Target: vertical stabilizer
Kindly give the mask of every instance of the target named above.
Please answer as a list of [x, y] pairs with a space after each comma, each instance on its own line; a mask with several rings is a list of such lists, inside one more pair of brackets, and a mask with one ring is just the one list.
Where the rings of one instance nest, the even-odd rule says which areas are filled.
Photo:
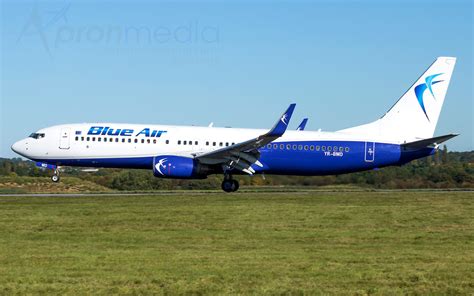
[[365, 134], [368, 136], [379, 136], [389, 137], [399, 141], [411, 141], [419, 139], [424, 139], [433, 137], [436, 126], [444, 101], [449, 84], [456, 61], [455, 57], [439, 57], [433, 63], [416, 81], [408, 90], [383, 117], [375, 122], [341, 131], [342, 132], [356, 132]]

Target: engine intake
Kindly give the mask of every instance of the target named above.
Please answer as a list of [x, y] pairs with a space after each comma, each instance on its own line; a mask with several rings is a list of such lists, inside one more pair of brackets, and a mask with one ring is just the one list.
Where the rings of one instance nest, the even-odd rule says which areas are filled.
[[203, 179], [207, 177], [206, 170], [207, 172], [207, 167], [203, 166], [196, 160], [192, 158], [186, 157], [167, 155], [163, 155], [154, 157], [153, 162], [153, 173], [155, 177], [165, 178], [186, 179]]

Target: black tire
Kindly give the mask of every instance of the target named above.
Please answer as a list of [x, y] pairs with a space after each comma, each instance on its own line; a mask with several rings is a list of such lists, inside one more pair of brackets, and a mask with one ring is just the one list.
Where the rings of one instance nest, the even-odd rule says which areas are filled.
[[222, 190], [229, 193], [235, 191], [235, 185], [233, 180], [224, 180], [221, 185]]
[[59, 175], [53, 175], [51, 178], [52, 181], [56, 183], [60, 181], [60, 179]]
[[239, 187], [239, 182], [236, 180], [231, 181], [233, 182], [233, 188], [234, 186], [233, 191], [234, 192], [238, 191]]

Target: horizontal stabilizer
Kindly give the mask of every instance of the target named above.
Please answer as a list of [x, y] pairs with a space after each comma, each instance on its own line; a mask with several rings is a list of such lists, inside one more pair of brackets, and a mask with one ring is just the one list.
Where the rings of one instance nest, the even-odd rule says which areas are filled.
[[432, 138], [425, 139], [408, 143], [402, 144], [402, 147], [407, 148], [416, 149], [420, 149], [428, 147], [435, 147], [440, 144], [450, 139], [459, 135], [460, 134], [447, 134], [449, 135], [445, 135]]

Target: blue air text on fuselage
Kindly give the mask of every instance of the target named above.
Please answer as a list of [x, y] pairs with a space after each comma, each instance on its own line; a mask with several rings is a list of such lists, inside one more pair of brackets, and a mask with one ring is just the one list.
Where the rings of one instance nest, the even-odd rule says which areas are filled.
[[134, 129], [128, 129], [114, 128], [99, 126], [92, 126], [88, 131], [87, 135], [99, 135], [118, 136], [122, 136], [129, 137], [133, 136], [137, 137], [141, 135], [145, 137], [161, 137], [162, 133], [163, 134], [168, 132], [164, 130], [152, 130], [149, 128], [145, 128], [135, 134]]

